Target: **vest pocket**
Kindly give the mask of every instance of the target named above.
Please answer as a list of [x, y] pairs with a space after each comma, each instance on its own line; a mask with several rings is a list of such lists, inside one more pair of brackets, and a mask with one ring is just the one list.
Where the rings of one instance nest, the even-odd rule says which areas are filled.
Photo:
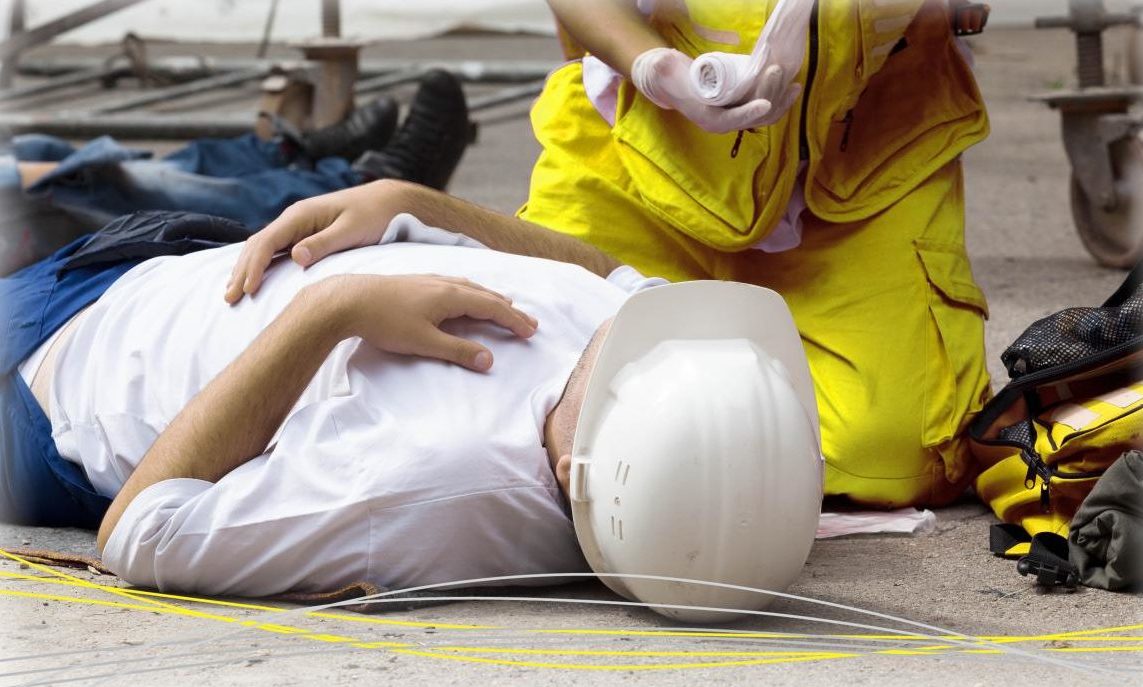
[[[897, 45], [886, 42], [867, 48], [869, 36], [864, 36], [857, 53], [856, 72], [831, 72], [844, 90], [854, 73], [865, 86], [855, 101], [853, 92], [846, 90], [848, 97], [821, 103], [830, 120], [814, 129], [822, 146], [820, 162], [811, 169], [813, 180], [808, 200], [813, 212], [832, 221], [853, 221], [880, 212], [912, 191], [929, 176], [988, 134], [987, 117], [971, 71], [964, 62], [949, 36], [943, 10], [922, 10], [904, 37], [899, 52], [889, 55]], [[835, 83], [821, 82], [822, 93]]]
[[945, 466], [946, 479], [955, 484], [963, 480], [972, 463], [965, 442], [960, 440], [961, 431], [971, 415], [981, 408], [989, 392], [988, 378], [984, 362], [983, 323], [988, 311], [985, 297], [973, 279], [967, 257], [957, 248], [926, 241], [916, 241], [917, 254], [929, 284], [928, 305], [932, 326], [928, 339], [926, 361], [926, 390], [924, 402], [922, 444], [938, 452]]
[[792, 190], [793, 174], [780, 175], [782, 167], [796, 168], [796, 151], [780, 143], [787, 140], [787, 121], [743, 133], [736, 155], [730, 155], [736, 143], [736, 133], [712, 134], [703, 130], [676, 111], [660, 109], [625, 83], [620, 91], [618, 120], [612, 131], [621, 160], [641, 201], [663, 222], [706, 245], [721, 250], [739, 250], [753, 245], [765, 235], [784, 209]]

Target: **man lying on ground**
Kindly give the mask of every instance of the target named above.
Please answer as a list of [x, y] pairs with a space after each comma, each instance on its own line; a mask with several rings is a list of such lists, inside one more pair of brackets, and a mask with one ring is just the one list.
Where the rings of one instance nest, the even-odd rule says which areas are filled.
[[[392, 588], [498, 575], [586, 571], [567, 508], [572, 446], [587, 381], [613, 316], [631, 294], [655, 283], [583, 244], [417, 186], [382, 182], [371, 190], [442, 225], [466, 217], [476, 234], [579, 264], [486, 250], [455, 234], [427, 227], [407, 213], [386, 224], [384, 243], [341, 252], [308, 269], [286, 261], [269, 269], [261, 292], [230, 306], [218, 296], [240, 255], [258, 251], [258, 242], [145, 261], [126, 272], [59, 271], [71, 248], [5, 281], [8, 330], [43, 333], [27, 352], [7, 351], [18, 363], [5, 380], [28, 405], [24, 424], [5, 413], [5, 511], [67, 525], [56, 511], [67, 509], [99, 526], [98, 543], [107, 566], [129, 582], [166, 590], [259, 596], [289, 591], [321, 591], [364, 580]], [[803, 423], [808, 486], [821, 500], [815, 425]], [[799, 569], [813, 536], [812, 523], [783, 574]], [[766, 425], [744, 409], [732, 424], [755, 434]], [[722, 388], [710, 390], [733, 408], [755, 406]], [[814, 418], [811, 390], [794, 415]], [[811, 497], [802, 504], [816, 524], [817, 503]], [[788, 335], [801, 356], [791, 321]], [[25, 434], [30, 447], [12, 445]]]

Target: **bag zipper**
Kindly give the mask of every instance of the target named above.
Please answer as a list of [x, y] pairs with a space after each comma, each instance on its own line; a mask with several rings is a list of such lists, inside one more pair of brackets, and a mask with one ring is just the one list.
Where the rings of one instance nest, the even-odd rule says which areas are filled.
[[[1100, 477], [1105, 471], [1062, 472], [1056, 463], [1051, 464], [1047, 463], [1035, 448], [1021, 447], [1020, 457], [1028, 466], [1024, 484], [1027, 489], [1034, 488], [1037, 475], [1041, 480], [1040, 505], [1043, 512], [1050, 512], [1050, 492], [1052, 479], [1065, 480], [1076, 480]], [[1098, 426], [1080, 430], [1068, 435], [1067, 440], [1087, 434], [1102, 428], [1115, 421], [1136, 413], [1141, 408], [1134, 408], [1126, 414], [1102, 423]]]

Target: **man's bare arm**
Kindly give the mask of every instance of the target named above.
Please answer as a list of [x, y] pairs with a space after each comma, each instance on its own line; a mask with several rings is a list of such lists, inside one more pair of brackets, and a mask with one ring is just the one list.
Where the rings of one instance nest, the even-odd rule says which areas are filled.
[[463, 316], [490, 321], [524, 338], [535, 332], [536, 320], [512, 307], [508, 299], [466, 280], [446, 277], [350, 275], [326, 279], [303, 289], [275, 321], [229, 366], [196, 395], [156, 440], [110, 506], [99, 528], [97, 543], [101, 553], [128, 505], [147, 487], [170, 478], [191, 478], [214, 482], [262, 452], [324, 360], [340, 341], [355, 336], [384, 351], [438, 358], [481, 371], [492, 366], [491, 352], [477, 343], [446, 334], [438, 328], [442, 322]]
[[404, 212], [408, 212], [427, 224], [466, 235], [495, 250], [515, 254], [548, 259], [580, 265], [598, 275], [605, 277], [622, 264], [599, 249], [578, 239], [513, 216], [500, 214], [467, 201], [421, 186], [405, 183], [403, 187]]
[[233, 270], [225, 297], [231, 304], [257, 291], [273, 256], [280, 251], [292, 248], [292, 257], [299, 265], [308, 266], [333, 253], [378, 243], [394, 216], [408, 211], [424, 223], [464, 234], [496, 250], [577, 264], [604, 277], [621, 264], [605, 253], [577, 239], [513, 217], [494, 212], [471, 203], [419, 185], [392, 180], [383, 180], [301, 201], [288, 208], [282, 215], [248, 240]]
[[634, 0], [548, 0], [548, 4], [560, 23], [575, 40], [589, 52], [625, 76], [630, 77], [632, 64], [637, 56], [650, 49], [667, 46], [666, 42], [648, 22], [638, 9]]

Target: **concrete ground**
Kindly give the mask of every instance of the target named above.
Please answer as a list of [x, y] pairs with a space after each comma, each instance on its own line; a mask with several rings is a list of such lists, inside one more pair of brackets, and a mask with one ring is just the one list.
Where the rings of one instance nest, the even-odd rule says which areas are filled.
[[[609, 604], [618, 599], [594, 581], [511, 594], [541, 598], [524, 602], [501, 596], [420, 608], [406, 604], [374, 616], [331, 610], [322, 613], [121, 592], [109, 579], [83, 571], [66, 578], [47, 569], [0, 560], [0, 685], [68, 683], [308, 685], [312, 684], [740, 684], [1006, 685], [1143, 684], [1143, 597], [1086, 589], [1070, 593], [1040, 593], [1007, 562], [987, 553], [988, 526], [996, 521], [982, 505], [970, 499], [939, 512], [936, 530], [917, 536], [858, 536], [818, 542], [800, 579], [788, 591], [810, 600], [780, 599], [768, 609], [776, 614], [705, 631], [680, 627], [645, 610]], [[986, 345], [996, 387], [1004, 376], [997, 355], [1029, 322], [1066, 306], [1097, 304], [1116, 287], [1123, 274], [1096, 266], [1077, 240], [1067, 202], [1068, 164], [1060, 142], [1058, 115], [1025, 96], [1070, 82], [1073, 54], [1069, 37], [1051, 32], [992, 30], [976, 41], [978, 75], [992, 114], [993, 136], [966, 155], [969, 247], [977, 277], [991, 303]], [[530, 165], [538, 152], [520, 104], [481, 114], [480, 142], [469, 150], [450, 190], [460, 196], [509, 212], [525, 198]], [[413, 45], [383, 45], [373, 50], [392, 56], [558, 59], [557, 46], [550, 39], [461, 36]], [[2, 526], [0, 547], [30, 546], [91, 553], [94, 539], [89, 532]]]

